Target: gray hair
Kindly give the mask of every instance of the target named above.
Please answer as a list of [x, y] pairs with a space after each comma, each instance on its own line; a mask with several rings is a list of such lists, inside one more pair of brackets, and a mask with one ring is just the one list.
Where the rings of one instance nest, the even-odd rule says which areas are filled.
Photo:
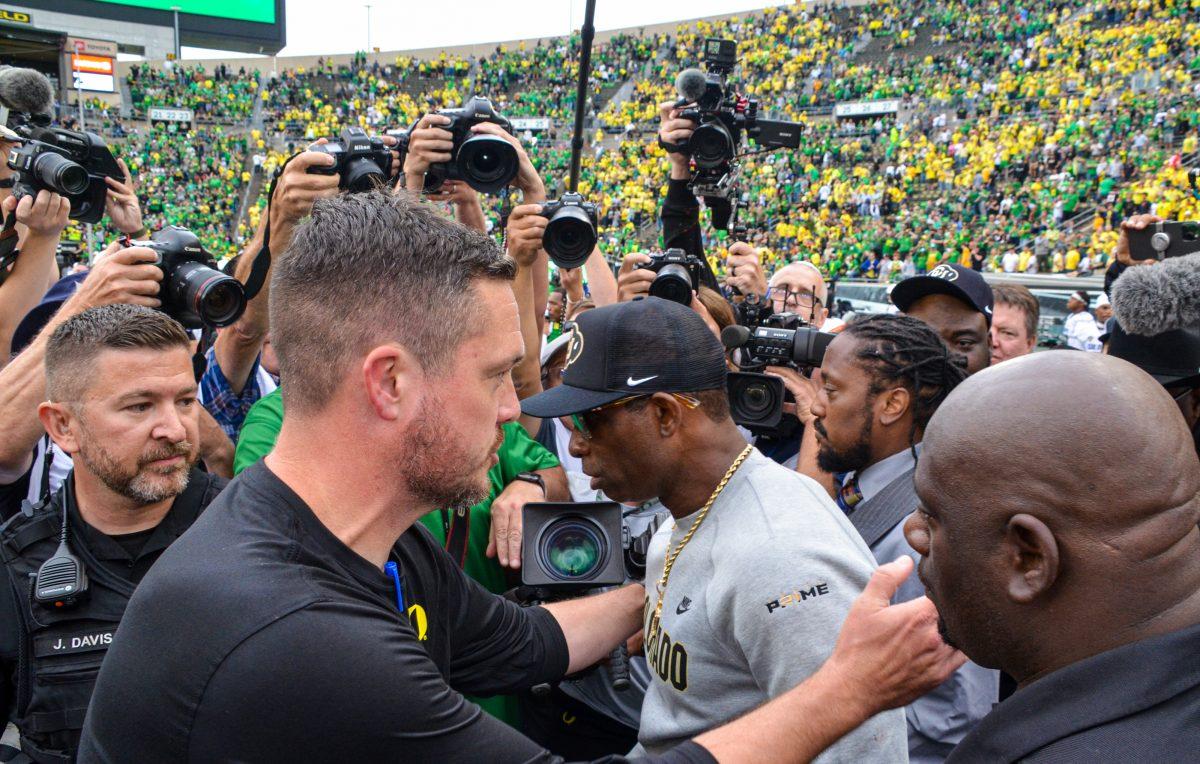
[[103, 350], [171, 349], [180, 348], [190, 353], [191, 339], [179, 323], [162, 312], [146, 307], [122, 304], [112, 304], [88, 309], [68, 319], [55, 329], [48, 340], [44, 361], [47, 393], [50, 400], [57, 402], [78, 402], [91, 378], [90, 367]]
[[444, 373], [459, 343], [479, 329], [471, 311], [476, 295], [473, 285], [478, 278], [511, 281], [516, 275], [516, 264], [503, 254], [495, 242], [483, 234], [438, 216], [432, 209], [402, 194], [373, 191], [317, 200], [309, 218], [297, 227], [290, 245], [273, 269], [269, 310], [272, 342], [278, 355], [286, 410], [319, 411], [350, 370], [351, 363], [381, 343], [398, 342], [410, 351], [428, 373]]

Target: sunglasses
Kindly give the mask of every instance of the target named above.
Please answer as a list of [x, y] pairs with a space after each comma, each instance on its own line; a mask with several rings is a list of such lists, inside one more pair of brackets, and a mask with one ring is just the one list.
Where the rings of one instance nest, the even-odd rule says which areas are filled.
[[[582, 412], [563, 418], [564, 423], [570, 421], [570, 428], [577, 431], [587, 440], [591, 440], [593, 436], [592, 431], [593, 427], [589, 427], [586, 420], [588, 416], [607, 409], [612, 409], [623, 406], [631, 402], [649, 398], [652, 394], [647, 393], [631, 396]], [[694, 397], [679, 393], [668, 393], [689, 409], [694, 409], [700, 406], [700, 401]]]

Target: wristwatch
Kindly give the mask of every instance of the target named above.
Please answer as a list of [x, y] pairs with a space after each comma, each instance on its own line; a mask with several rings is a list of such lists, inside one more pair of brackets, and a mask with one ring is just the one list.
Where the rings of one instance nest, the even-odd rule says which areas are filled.
[[546, 488], [545, 481], [542, 476], [532, 472], [523, 472], [514, 476], [514, 480], [518, 480], [538, 485], [541, 489], [544, 497], [546, 497]]

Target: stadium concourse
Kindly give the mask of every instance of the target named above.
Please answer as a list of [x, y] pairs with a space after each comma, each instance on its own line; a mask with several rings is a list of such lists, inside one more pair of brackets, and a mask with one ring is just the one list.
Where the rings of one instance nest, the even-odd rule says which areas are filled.
[[[912, 3], [884, 0], [853, 8], [781, 7], [746, 16], [681, 24], [670, 34], [621, 33], [599, 46], [594, 55], [590, 144], [584, 156], [581, 190], [599, 204], [602, 244], [609, 259], [662, 245], [656, 214], [667, 160], [654, 139], [659, 103], [673, 99], [675, 73], [698, 62], [701, 39], [725, 35], [738, 41], [740, 65], [732, 78], [743, 91], [761, 99], [763, 112], [805, 124], [803, 148], [751, 157], [743, 166], [743, 198], [750, 203], [742, 221], [771, 264], [807, 258], [830, 275], [893, 279], [947, 262], [970, 264], [973, 253], [991, 270], [1089, 272], [1106, 266], [1120, 219], [1144, 211], [1179, 220], [1200, 217], [1185, 171], [1196, 163], [1200, 108], [1200, 15], [1195, 1], [1063, 0], [1014, 9], [996, 0]], [[425, 112], [459, 105], [472, 94], [489, 95], [507, 117], [548, 117], [551, 130], [524, 134], [534, 160], [554, 192], [566, 173], [573, 76], [579, 42], [578, 37], [499, 46], [489, 55], [469, 59], [443, 54], [431, 60], [387, 53], [292, 67], [279, 58], [276, 72], [234, 71], [224, 65], [139, 63], [126, 74], [131, 102], [120, 111], [94, 103], [89, 110], [127, 159], [152, 223], [184, 223], [201, 230], [206, 245], [220, 256], [233, 256], [257, 224], [271, 170], [307, 142], [357, 124], [377, 133], [406, 128]], [[139, 118], [153, 106], [197, 108], [197, 123], [191, 131], [150, 127]], [[833, 117], [838, 103], [898, 99], [893, 112], [854, 122]], [[713, 268], [721, 273], [725, 240], [706, 229]], [[492, 198], [486, 209], [496, 235], [502, 200]]]

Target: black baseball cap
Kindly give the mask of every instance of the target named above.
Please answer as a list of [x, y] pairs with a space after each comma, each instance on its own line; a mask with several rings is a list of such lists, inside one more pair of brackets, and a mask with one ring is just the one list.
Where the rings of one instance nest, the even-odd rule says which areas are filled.
[[723, 346], [697, 313], [680, 304], [654, 296], [586, 311], [578, 317], [571, 337], [561, 385], [524, 400], [521, 405], [524, 413], [541, 418], [559, 417], [583, 412], [630, 396], [658, 392], [690, 392], [725, 388], [726, 368]]
[[1146, 336], [1126, 333], [1115, 319], [1110, 319], [1107, 328], [1107, 354], [1127, 361], [1142, 369], [1165, 387], [1200, 387], [1200, 329], [1178, 329], [1151, 336]]
[[947, 294], [962, 301], [985, 316], [988, 326], [991, 325], [994, 304], [992, 290], [980, 273], [956, 264], [942, 263], [927, 274], [908, 278], [896, 284], [891, 293], [891, 301], [900, 311], [905, 312], [920, 298], [932, 294]]

